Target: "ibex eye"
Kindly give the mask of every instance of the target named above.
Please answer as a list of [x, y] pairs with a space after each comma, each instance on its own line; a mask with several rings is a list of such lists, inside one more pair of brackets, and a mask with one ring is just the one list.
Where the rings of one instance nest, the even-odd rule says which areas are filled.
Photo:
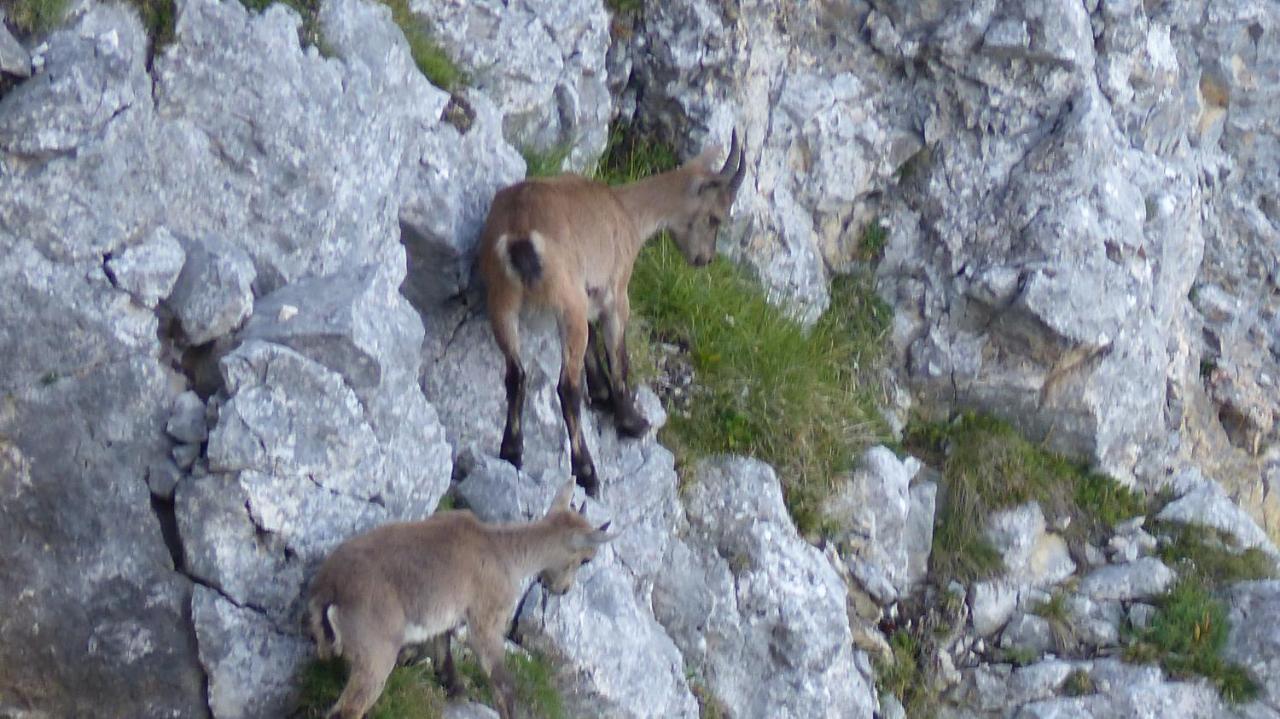
[[588, 563], [590, 562], [590, 558], [585, 558], [583, 559], [582, 559], [579, 566], [584, 566]]
[[713, 216], [709, 218], [710, 226], [714, 229], [718, 228], [722, 221], [718, 218]]

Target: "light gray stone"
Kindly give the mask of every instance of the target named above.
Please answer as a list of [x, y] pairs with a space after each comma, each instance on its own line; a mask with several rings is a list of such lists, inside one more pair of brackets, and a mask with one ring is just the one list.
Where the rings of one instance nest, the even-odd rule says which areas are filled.
[[1046, 619], [1032, 614], [1017, 614], [1008, 623], [1001, 634], [1000, 645], [1004, 649], [1041, 655], [1054, 651], [1055, 641], [1052, 629]]
[[566, 153], [566, 170], [589, 170], [605, 147], [612, 112], [605, 59], [610, 45], [610, 19], [604, 5], [586, 0], [551, 2], [544, 0], [517, 0], [513, 2], [483, 0], [467, 3], [439, 3], [416, 0], [410, 4], [414, 13], [423, 19], [454, 62], [469, 75], [469, 85], [492, 100], [498, 107], [505, 136], [515, 145], [544, 153]]
[[190, 345], [200, 345], [225, 335], [236, 329], [253, 309], [252, 284], [255, 278], [255, 272], [249, 255], [232, 243], [214, 235], [209, 235], [198, 239], [187, 240], [184, 247], [186, 260], [167, 301], [180, 323]]
[[904, 543], [907, 554], [906, 582], [901, 593], [908, 593], [915, 587], [921, 586], [927, 578], [933, 539], [937, 490], [937, 482], [925, 480], [915, 483], [909, 488], [910, 500]]
[[31, 76], [31, 58], [27, 51], [8, 30], [4, 23], [5, 17], [4, 9], [0, 9], [0, 72], [6, 73], [25, 78]]
[[1240, 548], [1260, 547], [1267, 550], [1274, 556], [1280, 556], [1266, 534], [1248, 514], [1229, 499], [1219, 485], [1211, 481], [1206, 481], [1197, 487], [1165, 506], [1156, 517], [1161, 520], [1195, 525], [1217, 530], [1233, 538]]
[[1280, 708], [1280, 581], [1239, 582], [1224, 593], [1229, 608], [1228, 619], [1231, 625], [1222, 657], [1228, 661], [1241, 665], [1261, 689], [1260, 701], [1275, 709]]
[[141, 244], [127, 247], [120, 255], [111, 257], [105, 265], [109, 277], [115, 285], [127, 291], [143, 306], [154, 309], [161, 300], [168, 298], [176, 283], [186, 258], [182, 245], [166, 230], [162, 227], [157, 229]]
[[737, 716], [870, 716], [876, 704], [867, 661], [852, 650], [843, 583], [822, 554], [799, 537], [787, 514], [777, 478], [767, 465], [748, 459], [728, 457], [701, 462], [695, 469], [695, 480], [685, 499], [689, 525], [683, 542], [673, 542], [664, 573], [657, 575], [653, 598], [655, 612], [711, 692]]
[[1082, 579], [1079, 588], [1080, 593], [1095, 601], [1106, 600], [1119, 600], [1124, 601], [1150, 599], [1164, 592], [1176, 578], [1173, 572], [1158, 559], [1151, 557], [1145, 557], [1134, 562], [1103, 567], [1094, 570]]
[[165, 427], [167, 433], [180, 443], [197, 444], [207, 439], [206, 411], [205, 404], [195, 392], [187, 391], [178, 395], [174, 401], [172, 410]]
[[445, 708], [442, 719], [497, 719], [499, 715], [494, 709], [476, 702], [451, 702]]
[[972, 585], [969, 595], [969, 603], [974, 633], [980, 637], [989, 637], [1003, 627], [1012, 615], [1018, 602], [1019, 593], [1016, 587], [999, 580], [977, 582]]
[[909, 589], [907, 531], [908, 514], [911, 507], [909, 484], [911, 476], [906, 467], [888, 448], [878, 446], [867, 450], [851, 477], [825, 502], [821, 510], [824, 516], [840, 528], [834, 539], [845, 547], [850, 571], [856, 580], [881, 604], [890, 604]]
[[1001, 555], [1008, 581], [1036, 587], [1050, 586], [1063, 580], [1076, 570], [1064, 540], [1057, 534], [1046, 532], [1045, 519], [1038, 504], [1030, 502], [1015, 508], [998, 512], [986, 520], [988, 538]]
[[1156, 607], [1146, 603], [1135, 602], [1129, 608], [1126, 616], [1130, 626], [1136, 629], [1144, 629], [1148, 627], [1156, 614]]

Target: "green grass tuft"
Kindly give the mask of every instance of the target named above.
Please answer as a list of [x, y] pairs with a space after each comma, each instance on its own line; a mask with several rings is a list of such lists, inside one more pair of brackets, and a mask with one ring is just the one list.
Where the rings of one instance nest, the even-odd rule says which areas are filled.
[[943, 470], [943, 500], [938, 508], [930, 570], [941, 587], [952, 579], [966, 583], [995, 575], [1003, 569], [999, 555], [985, 538], [982, 517], [1035, 499], [1050, 522], [1065, 516], [1073, 520], [1063, 533], [1068, 542], [1077, 543], [1102, 536], [1115, 522], [1144, 513], [1147, 502], [1139, 495], [1106, 476], [1028, 443], [1007, 423], [989, 416], [966, 413], [950, 423], [911, 423], [904, 437], [904, 447]]
[[[683, 460], [727, 452], [751, 455], [771, 463], [778, 471], [793, 518], [801, 531], [811, 535], [821, 530], [818, 507], [839, 473], [847, 470], [862, 448], [888, 435], [876, 409], [877, 392], [872, 370], [880, 357], [892, 311], [872, 291], [870, 277], [836, 277], [831, 286], [831, 309], [808, 330], [767, 301], [760, 284], [732, 263], [719, 257], [708, 268], [691, 268], [673, 242], [663, 237], [646, 246], [638, 257], [629, 288], [633, 312], [648, 330], [649, 339], [687, 347], [695, 375], [695, 397], [688, 416], [672, 415], [663, 431], [663, 440]], [[615, 130], [595, 176], [612, 183], [629, 181], [674, 167], [677, 159], [672, 148]]]
[[[368, 719], [437, 719], [442, 716], [446, 700], [445, 691], [428, 665], [424, 663], [408, 667], [398, 667], [392, 672], [378, 701], [367, 715]], [[554, 669], [544, 656], [538, 653], [527, 654], [509, 653], [505, 660], [516, 684], [516, 703], [530, 716], [540, 719], [565, 719], [566, 715], [562, 699], [554, 682]], [[313, 661], [302, 670], [298, 682], [300, 698], [299, 709], [292, 715], [295, 719], [319, 719], [336, 701], [346, 682], [347, 672], [346, 661], [336, 659], [327, 661]], [[478, 662], [473, 657], [459, 658], [455, 650], [456, 665], [465, 698], [493, 706], [493, 691]]]
[[866, 262], [879, 262], [883, 257], [884, 250], [888, 239], [888, 231], [878, 220], [874, 220], [865, 227], [860, 237], [856, 253], [856, 259]]
[[1090, 674], [1086, 671], [1082, 669], [1077, 669], [1068, 675], [1063, 685], [1064, 692], [1069, 696], [1077, 697], [1092, 694], [1096, 691], [1094, 683]]
[[[425, 664], [411, 667], [397, 667], [391, 674], [378, 701], [367, 715], [368, 719], [437, 719], [442, 716], [445, 704], [445, 693]], [[346, 681], [347, 671], [344, 660], [321, 661], [317, 660], [305, 667], [299, 681], [301, 701], [298, 709], [293, 716], [299, 719], [320, 719], [338, 698]]]
[[30, 34], [43, 34], [53, 29], [63, 20], [69, 5], [69, 0], [14, 0], [5, 4], [5, 9], [8, 21], [18, 32]]
[[128, 0], [136, 8], [150, 42], [150, 52], [152, 56], [169, 46], [175, 40], [175, 32], [176, 12], [174, 0]]
[[407, 0], [379, 0], [391, 10], [393, 21], [400, 27], [405, 37], [416, 65], [432, 84], [445, 91], [451, 93], [456, 91], [466, 84], [465, 74], [455, 63], [446, 51], [422, 24], [421, 20], [412, 13]]
[[889, 643], [892, 653], [892, 660], [877, 660], [875, 664], [876, 687], [880, 693], [892, 694], [907, 708], [909, 717], [916, 715], [911, 710], [922, 695], [925, 681], [920, 665], [920, 646], [918, 640], [906, 630], [897, 630], [890, 636]]
[[562, 173], [564, 164], [572, 150], [572, 143], [565, 142], [547, 150], [538, 150], [530, 147], [522, 148], [521, 152], [526, 164], [526, 177], [530, 178], [555, 176]]
[[1233, 703], [1248, 701], [1259, 694], [1259, 688], [1242, 667], [1227, 662], [1220, 656], [1228, 635], [1227, 609], [1221, 601], [1215, 598], [1199, 579], [1194, 577], [1182, 579], [1158, 601], [1156, 614], [1147, 628], [1136, 632], [1136, 642], [1125, 649], [1125, 660], [1140, 662], [1157, 662], [1174, 678], [1186, 678], [1193, 675], [1203, 676], [1216, 687], [1224, 699]]
[[1256, 548], [1240, 551], [1234, 547], [1231, 538], [1217, 531], [1203, 526], [1164, 522], [1159, 522], [1152, 527], [1153, 531], [1169, 538], [1159, 549], [1160, 558], [1168, 565], [1177, 569], [1180, 575], [1194, 577], [1204, 585], [1214, 587], [1241, 581], [1276, 578], [1278, 568], [1268, 555]]

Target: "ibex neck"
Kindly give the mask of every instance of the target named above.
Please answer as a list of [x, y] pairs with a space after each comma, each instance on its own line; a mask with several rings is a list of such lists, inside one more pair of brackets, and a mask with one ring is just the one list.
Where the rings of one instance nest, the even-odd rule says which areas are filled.
[[641, 245], [659, 231], [666, 228], [683, 203], [688, 189], [689, 175], [679, 168], [631, 183], [614, 187], [615, 194], [637, 227]]
[[540, 520], [526, 524], [513, 524], [493, 528], [494, 538], [499, 545], [500, 550], [507, 559], [510, 569], [519, 581], [524, 582], [550, 567], [555, 548], [560, 541], [559, 532], [544, 521]]

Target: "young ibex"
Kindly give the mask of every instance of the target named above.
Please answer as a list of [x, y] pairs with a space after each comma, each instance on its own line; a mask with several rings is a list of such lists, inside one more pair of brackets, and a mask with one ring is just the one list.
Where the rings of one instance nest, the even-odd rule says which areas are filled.
[[[671, 232], [688, 263], [702, 267], [714, 259], [717, 230], [726, 218], [745, 173], [745, 162], [734, 132], [725, 164], [717, 171], [711, 163], [720, 150], [713, 146], [677, 169], [616, 188], [575, 175], [525, 181], [502, 190], [495, 197], [481, 236], [480, 270], [486, 286], [488, 313], [495, 338], [506, 359], [505, 381], [508, 409], [499, 456], [520, 468], [523, 446], [521, 415], [525, 397], [526, 374], [520, 357], [519, 314], [526, 300], [552, 309], [556, 313], [563, 350], [558, 393], [570, 441], [572, 473], [590, 496], [598, 497], [599, 481], [580, 428], [581, 378], [585, 367], [591, 402], [612, 407], [619, 432], [631, 437], [643, 436], [650, 425], [635, 407], [628, 378], [629, 367], [624, 335], [630, 311], [627, 289], [636, 257], [646, 240], [664, 228]], [[603, 336], [603, 356], [594, 322]]]
[[558, 595], [568, 591], [580, 566], [592, 559], [601, 545], [614, 537], [607, 533], [608, 523], [596, 529], [569, 506], [575, 484], [570, 480], [558, 494], [543, 519], [527, 524], [485, 525], [468, 511], [445, 511], [422, 521], [386, 525], [344, 542], [325, 560], [311, 585], [308, 606], [310, 628], [320, 659], [341, 655], [351, 664], [348, 682], [328, 717], [360, 719], [376, 701], [403, 645], [420, 643], [442, 634], [445, 652], [443, 670], [447, 686], [457, 687], [450, 645], [453, 630], [466, 622], [470, 644], [496, 690], [499, 714], [505, 719], [512, 717], [515, 688], [505, 667], [503, 639], [520, 597], [532, 577], [539, 576], [547, 590]]

